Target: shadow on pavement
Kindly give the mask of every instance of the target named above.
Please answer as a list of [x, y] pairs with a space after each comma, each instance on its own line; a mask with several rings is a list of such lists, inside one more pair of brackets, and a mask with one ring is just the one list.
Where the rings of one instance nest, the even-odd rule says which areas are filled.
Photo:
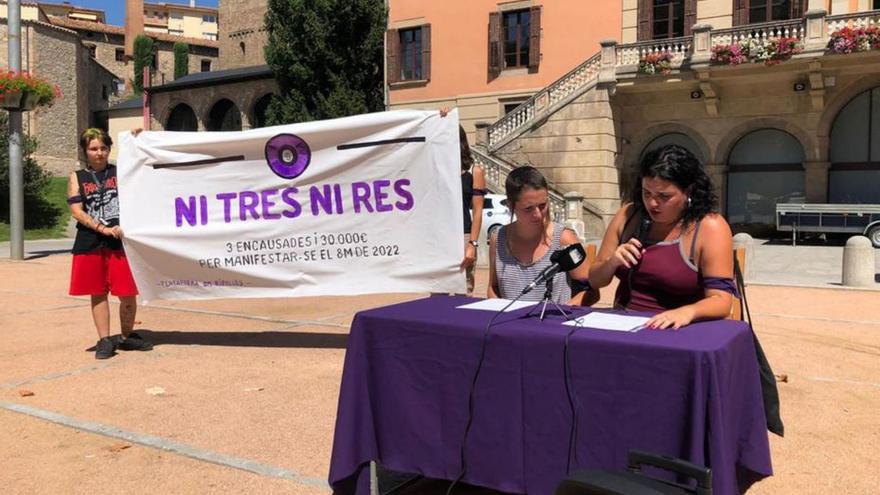
[[70, 253], [70, 249], [62, 249], [58, 250], [46, 250], [29, 252], [25, 259], [27, 260], [31, 260], [43, 258], [53, 255], [60, 254], [66, 254]]
[[193, 345], [249, 347], [286, 348], [346, 349], [348, 334], [300, 332], [267, 331], [241, 332], [209, 332], [155, 331], [144, 329], [137, 329], [138, 333], [156, 346], [169, 345]]

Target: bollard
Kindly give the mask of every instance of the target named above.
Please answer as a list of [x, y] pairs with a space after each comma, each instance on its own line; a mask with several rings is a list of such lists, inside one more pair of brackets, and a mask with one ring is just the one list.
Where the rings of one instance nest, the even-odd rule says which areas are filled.
[[733, 236], [733, 245], [734, 251], [739, 248], [743, 248], [745, 253], [745, 261], [741, 267], [743, 274], [744, 281], [748, 281], [751, 277], [750, 274], [753, 263], [754, 250], [753, 246], [754, 242], [752, 236], [747, 233], [739, 233]]
[[843, 258], [843, 265], [842, 282], [844, 286], [861, 287], [875, 286], [875, 270], [874, 249], [870, 240], [864, 236], [854, 236], [849, 238], [844, 249]]
[[575, 232], [581, 243], [585, 243], [585, 225], [583, 219], [583, 195], [578, 192], [572, 191], [564, 194], [565, 206], [564, 214], [565, 216], [564, 225]]

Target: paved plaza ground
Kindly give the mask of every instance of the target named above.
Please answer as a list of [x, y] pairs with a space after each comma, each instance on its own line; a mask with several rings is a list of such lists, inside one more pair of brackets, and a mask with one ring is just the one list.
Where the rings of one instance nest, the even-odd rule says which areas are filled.
[[[107, 361], [97, 361], [88, 349], [96, 342], [86, 299], [66, 296], [70, 259], [63, 240], [27, 246], [32, 259], [22, 262], [8, 261], [0, 244], [0, 400], [0, 484], [3, 493], [144, 493], [194, 493], [325, 494], [339, 385], [349, 325], [357, 311], [418, 297], [423, 294], [309, 298], [155, 302], [140, 308], [137, 327], [158, 345], [151, 353], [123, 353]], [[777, 373], [788, 375], [780, 390], [786, 438], [770, 436], [775, 476], [755, 485], [750, 494], [876, 494], [880, 479], [875, 462], [880, 449], [880, 291], [839, 288], [841, 247], [769, 245], [755, 252], [749, 296], [757, 332]], [[487, 272], [478, 270], [478, 291], [485, 291]], [[602, 305], [607, 305], [612, 293], [605, 290]]]

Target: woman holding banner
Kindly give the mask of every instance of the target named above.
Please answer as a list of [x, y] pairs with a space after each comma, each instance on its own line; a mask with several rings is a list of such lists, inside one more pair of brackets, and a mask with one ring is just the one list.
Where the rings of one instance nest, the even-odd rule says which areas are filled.
[[[549, 194], [547, 181], [538, 170], [529, 165], [513, 169], [506, 179], [505, 188], [508, 204], [516, 218], [513, 222], [501, 228], [490, 240], [490, 277], [488, 291], [488, 298], [499, 297], [509, 299], [517, 298], [526, 286], [538, 277], [551, 263], [550, 258], [552, 253], [564, 246], [580, 243], [575, 233], [550, 219]], [[583, 263], [568, 273], [557, 273], [552, 282], [552, 301], [563, 304], [581, 304], [585, 295], [580, 292], [588, 289], [586, 283], [589, 271], [589, 263]], [[544, 294], [540, 289], [525, 294], [522, 300], [541, 300]]]
[[[74, 243], [69, 295], [91, 295], [91, 313], [99, 338], [96, 347], [95, 359], [106, 359], [115, 355], [116, 349], [129, 350], [151, 350], [153, 345], [133, 331], [137, 305], [136, 297], [138, 292], [125, 255], [121, 241], [123, 233], [119, 225], [119, 211], [116, 166], [107, 164], [112, 140], [102, 129], [91, 128], [82, 133], [80, 145], [86, 157], [86, 168], [71, 173], [68, 186], [68, 202], [72, 216], [77, 220], [77, 233]], [[121, 336], [110, 338], [110, 316], [108, 292], [118, 297], [120, 302], [119, 312], [121, 328]]]
[[[474, 162], [467, 139], [466, 133], [461, 125], [459, 125], [459, 138], [461, 170], [463, 222], [464, 232], [464, 255], [459, 269], [465, 272], [468, 296], [472, 296], [475, 284], [475, 269], [479, 236], [481, 232], [484, 197], [487, 192], [484, 173], [481, 167]], [[449, 112], [448, 107], [442, 107], [439, 112], [442, 118], [447, 116]]]

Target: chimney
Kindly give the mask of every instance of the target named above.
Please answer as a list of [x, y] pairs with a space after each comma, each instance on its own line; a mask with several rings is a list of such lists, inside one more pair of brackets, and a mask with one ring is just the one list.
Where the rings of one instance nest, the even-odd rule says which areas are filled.
[[194, 8], [196, 5], [196, 0], [190, 0], [190, 7]]
[[133, 55], [133, 47], [134, 39], [139, 35], [144, 33], [144, 13], [143, 0], [126, 0], [125, 31], [125, 55], [130, 59]]

